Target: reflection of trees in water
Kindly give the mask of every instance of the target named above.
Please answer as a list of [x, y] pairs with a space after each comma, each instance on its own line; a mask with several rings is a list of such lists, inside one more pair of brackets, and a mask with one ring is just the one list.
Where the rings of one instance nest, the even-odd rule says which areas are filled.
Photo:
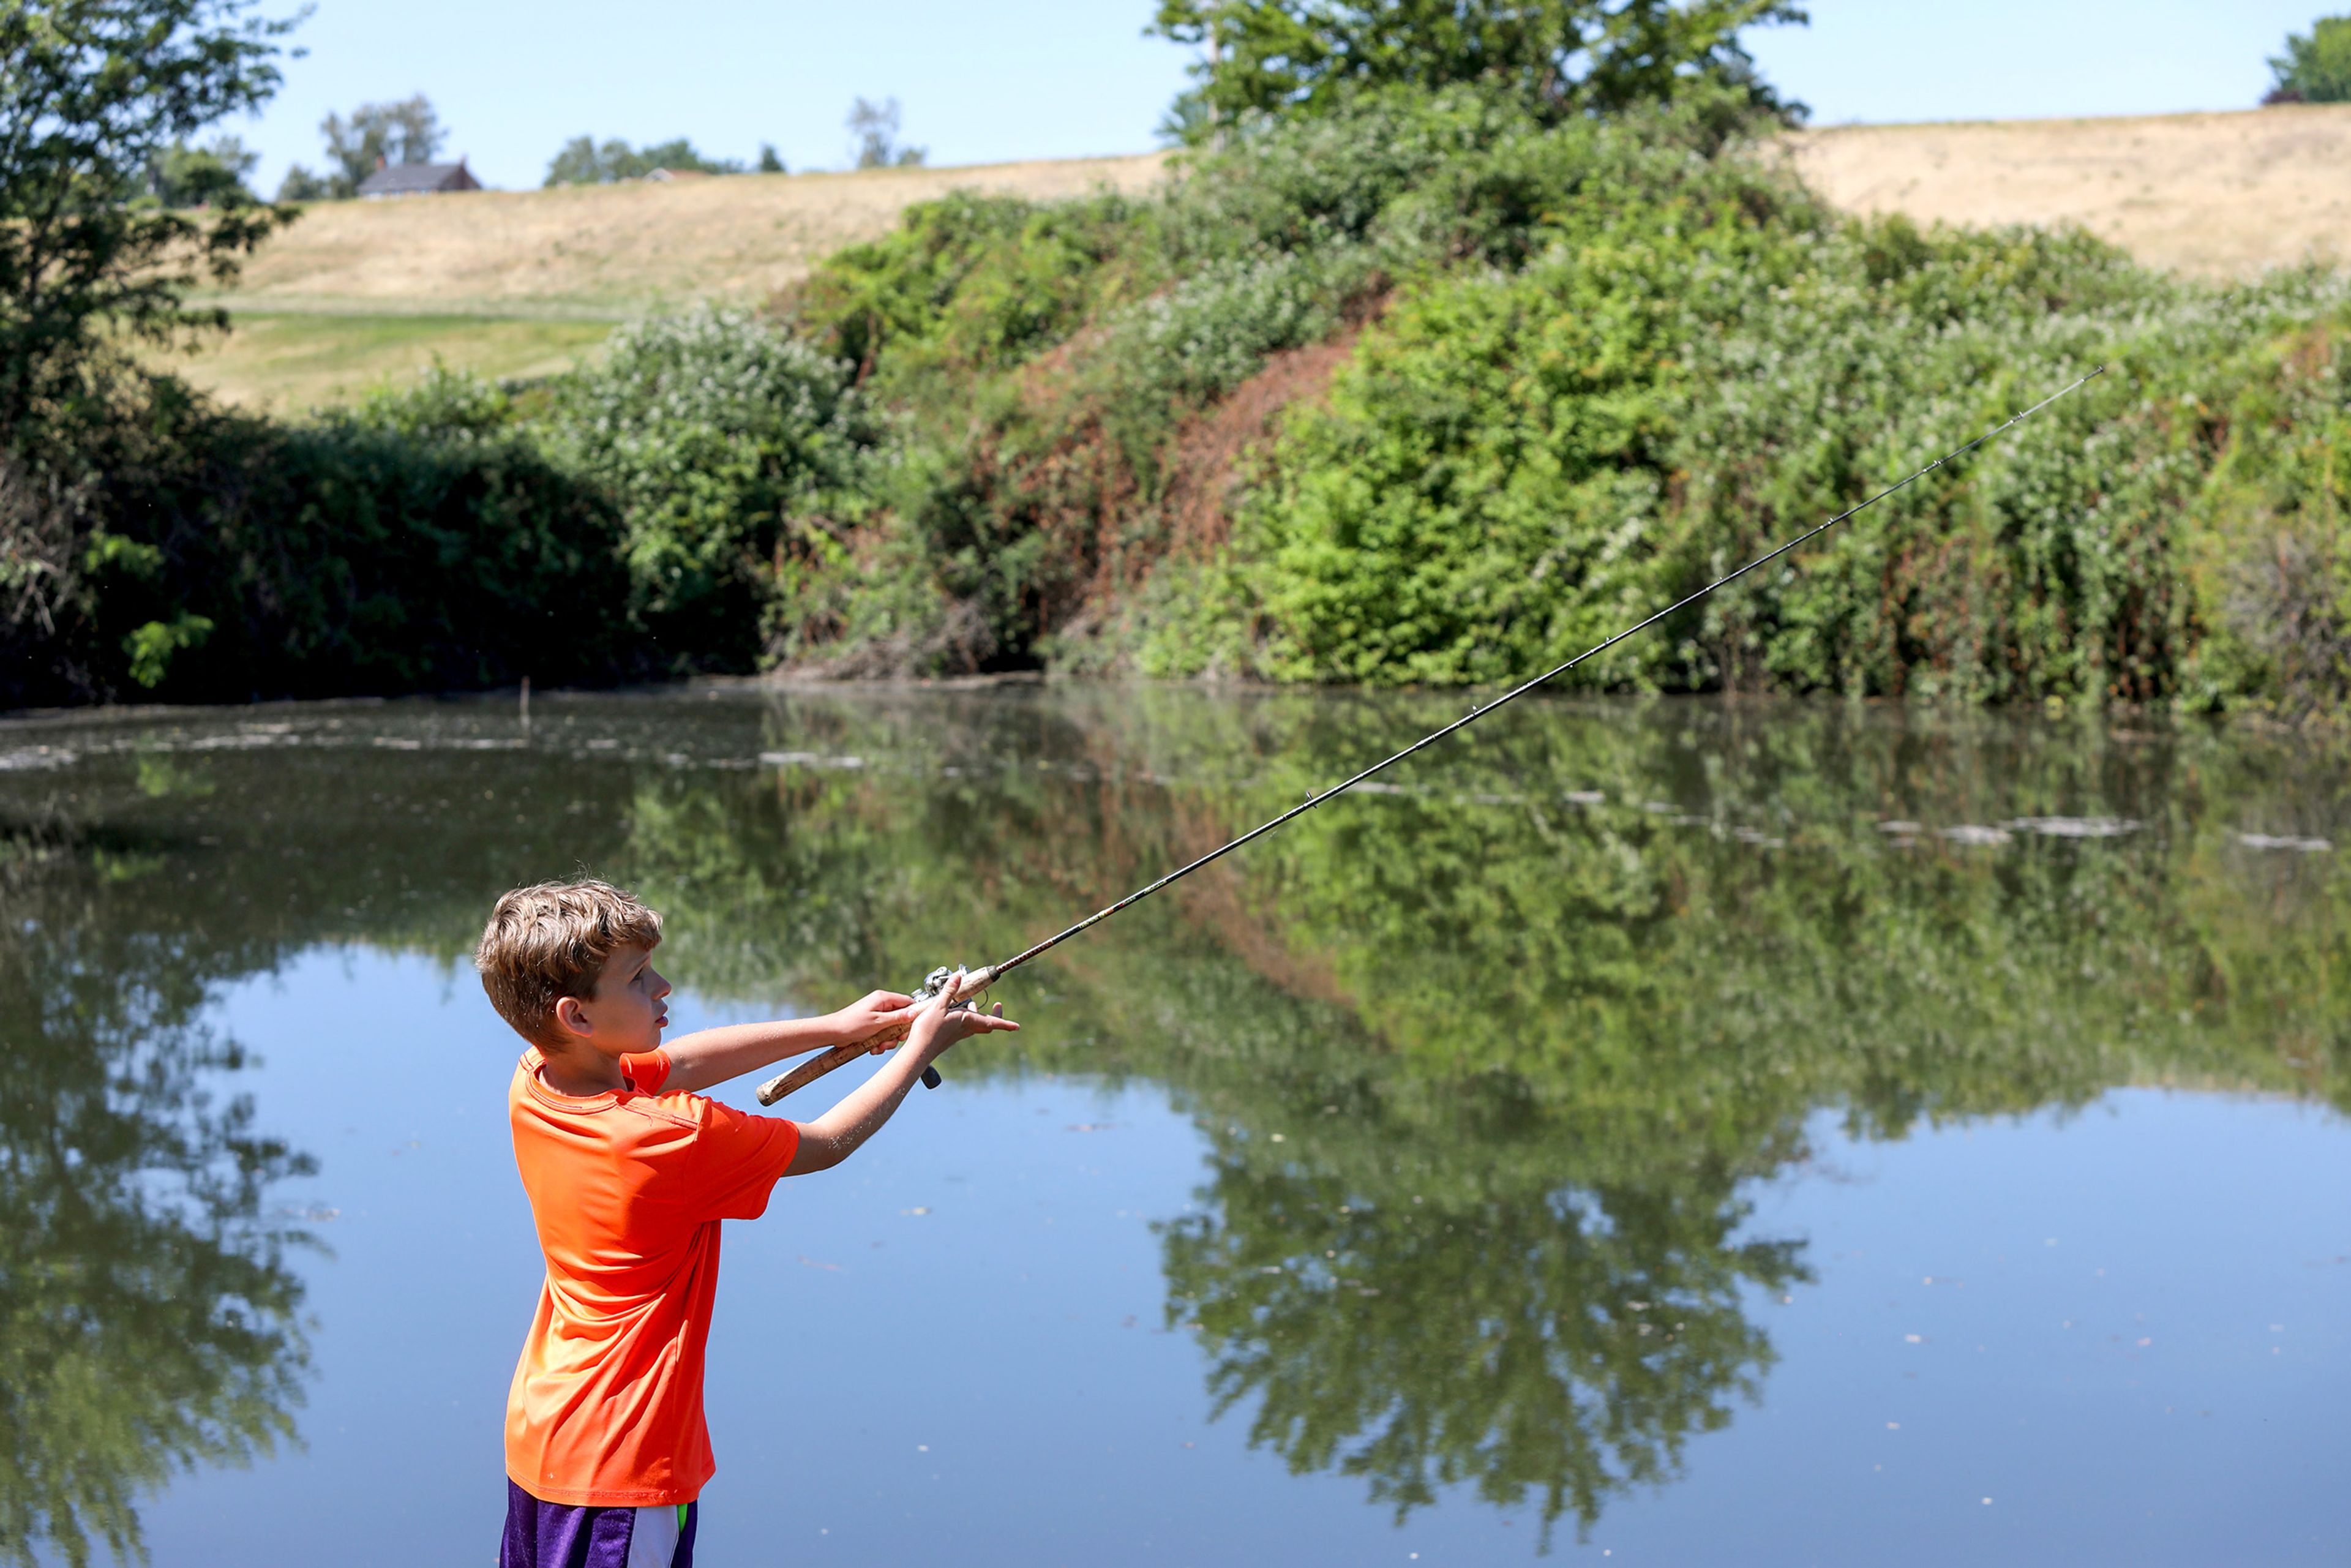
[[425, 752], [388, 769], [363, 727], [342, 750], [268, 750], [291, 726], [232, 714], [220, 722], [172, 720], [131, 753], [108, 749], [125, 731], [100, 723], [71, 743], [92, 748], [70, 774], [0, 771], [0, 1049], [10, 1076], [0, 1108], [0, 1561], [30, 1562], [44, 1537], [74, 1563], [101, 1545], [121, 1555], [138, 1551], [137, 1494], [191, 1467], [248, 1462], [292, 1436], [308, 1354], [298, 1317], [304, 1291], [288, 1256], [308, 1235], [267, 1220], [268, 1189], [313, 1165], [256, 1125], [250, 1101], [226, 1087], [246, 1064], [241, 1049], [202, 1019], [211, 990], [322, 942], [358, 938], [454, 956], [469, 950], [484, 910], [502, 889], [608, 853], [632, 793], [622, 770], [592, 776], [613, 791], [600, 798], [562, 758]]
[[[1054, 955], [1007, 991], [1032, 1031], [949, 1063], [953, 1077], [1043, 1070], [1164, 1084], [1210, 1139], [1204, 1212], [1165, 1231], [1171, 1317], [1198, 1323], [1213, 1396], [1294, 1467], [1353, 1474], [1400, 1511], [1454, 1486], [1587, 1526], [1618, 1490], [1671, 1479], [1689, 1437], [1724, 1424], [1773, 1360], [1748, 1304], [1803, 1277], [1796, 1243], [1746, 1234], [1741, 1192], [1804, 1155], [1806, 1125], [1826, 1109], [1865, 1135], [1898, 1136], [1919, 1121], [2081, 1103], [2118, 1082], [2188, 1081], [2289, 1090], [2351, 1104], [2351, 856], [2249, 861], [2231, 829], [2319, 832], [2346, 821], [2340, 771], [2271, 741], [2195, 735], [2126, 745], [2065, 730], [1798, 707], [1664, 703], [1638, 710], [1530, 706], [1390, 780], [1405, 793], [1339, 802]], [[1, 931], [9, 1049], [53, 1089], [46, 1104], [6, 1100], [4, 1179], [42, 1219], [9, 1239], [5, 1357], [80, 1362], [79, 1383], [24, 1382], [57, 1408], [105, 1412], [104, 1388], [183, 1414], [124, 1438], [10, 1437], [89, 1457], [90, 1523], [162, 1471], [280, 1433], [299, 1358], [289, 1277], [255, 1220], [257, 1191], [289, 1158], [187, 1082], [235, 1052], [192, 1028], [204, 984], [338, 937], [461, 955], [497, 890], [583, 863], [632, 882], [671, 914], [672, 971], [704, 994], [810, 1002], [1006, 952], [1189, 855], [1444, 713], [1386, 703], [1084, 689], [1002, 700], [795, 696], [772, 704], [550, 704], [527, 752], [468, 709], [403, 710], [423, 751], [186, 752], [82, 778], [80, 820], [111, 831], [9, 862], [49, 910], [33, 932]], [[1982, 826], [2020, 815], [2104, 815], [2146, 824], [2111, 842], [2028, 837], [1996, 849], [1878, 830], [1885, 818]], [[103, 1249], [132, 1305], [110, 1318], [64, 1292], [76, 1194], [136, 1230]], [[23, 1523], [59, 1461], [27, 1452], [5, 1480], [8, 1540]], [[754, 768], [762, 749], [865, 763]], [[52, 1143], [101, 1175], [62, 1181]]]
[[1535, 1099], [1519, 1075], [1490, 1072], [1441, 1080], [1408, 1071], [1342, 1008], [1294, 1002], [1251, 977], [1178, 961], [1164, 980], [1188, 1005], [1113, 1030], [1158, 1030], [1170, 1056], [1166, 1077], [1211, 1141], [1208, 1172], [1192, 1213], [1163, 1231], [1171, 1322], [1196, 1323], [1217, 1411], [1250, 1407], [1250, 1436], [1298, 1469], [1362, 1477], [1372, 1498], [1403, 1514], [1460, 1485], [1499, 1508], [1533, 1503], [1548, 1531], [1563, 1515], [1587, 1529], [1617, 1492], [1674, 1479], [1688, 1437], [1727, 1425], [1740, 1399], [1756, 1397], [1775, 1354], [1750, 1304], [1806, 1279], [1800, 1241], [1750, 1234], [1742, 1185], [1802, 1155], [1804, 1111], [1769, 1103], [1721, 1106], [1713, 1117], [1685, 1118], [1672, 1096], [1564, 1105]]
[[303, 1288], [283, 1256], [293, 1238], [263, 1223], [262, 1204], [271, 1182], [309, 1169], [306, 1159], [256, 1131], [247, 1100], [218, 1097], [214, 1084], [242, 1065], [239, 1048], [197, 1023], [210, 968], [202, 949], [123, 917], [122, 904], [155, 896], [156, 858], [128, 848], [21, 831], [0, 840], [0, 1042], [10, 1082], [0, 1104], [0, 1558], [29, 1565], [44, 1538], [70, 1563], [82, 1563], [100, 1543], [120, 1558], [141, 1552], [134, 1497], [185, 1466], [244, 1461], [289, 1437], [307, 1353], [297, 1316]]
[[1614, 1492], [1673, 1479], [1687, 1436], [1727, 1425], [1730, 1396], [1756, 1396], [1773, 1354], [1762, 1330], [1746, 1319], [1742, 1291], [1781, 1289], [1802, 1277], [1793, 1242], [1737, 1239], [1744, 1209], [1717, 1189], [1579, 1190], [1499, 1194], [1466, 1206], [1394, 1188], [1373, 1195], [1325, 1175], [1304, 1149], [1293, 1159], [1258, 1139], [1217, 1138], [1205, 1213], [1171, 1223], [1165, 1235], [1170, 1322], [1196, 1323], [1211, 1362], [1207, 1379], [1218, 1414], [1252, 1398], [1251, 1439], [1281, 1454], [1294, 1471], [1330, 1469], [1367, 1479], [1371, 1496], [1403, 1515], [1448, 1486], [1470, 1484], [1488, 1503], [1516, 1508], [1534, 1497], [1547, 1528], [1566, 1511], [1588, 1528]]

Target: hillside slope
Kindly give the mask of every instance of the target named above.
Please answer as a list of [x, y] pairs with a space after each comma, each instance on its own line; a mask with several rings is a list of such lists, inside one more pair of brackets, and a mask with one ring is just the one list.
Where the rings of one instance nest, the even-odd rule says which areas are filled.
[[[805, 275], [824, 254], [889, 231], [907, 206], [962, 187], [1050, 200], [1101, 186], [1141, 192], [1164, 176], [1165, 153], [1128, 157], [475, 193], [397, 202], [318, 204], [254, 258], [237, 292], [221, 298], [243, 324], [185, 367], [193, 381], [240, 403], [289, 409], [340, 399], [439, 360], [494, 374], [546, 374], [594, 347], [605, 324], [701, 298], [756, 303]], [[2257, 110], [2109, 119], [1840, 127], [1797, 132], [1786, 140], [1792, 164], [1831, 201], [1854, 212], [1902, 211], [1921, 221], [1966, 225], [2079, 223], [2152, 265], [2201, 277], [2244, 277], [2351, 248], [2351, 106], [2298, 106]]]
[[[1104, 184], [1133, 193], [1159, 179], [1165, 154], [1079, 160], [475, 193], [409, 201], [317, 204], [255, 258], [230, 305], [253, 309], [625, 317], [668, 300], [716, 297], [757, 300], [804, 275], [818, 256], [889, 229], [905, 206], [961, 187], [1050, 200]], [[2152, 265], [2208, 275], [2250, 273], [2329, 252], [2351, 232], [2351, 106], [2294, 106], [2256, 110], [2153, 117], [1840, 127], [1799, 132], [1788, 140], [1797, 169], [1832, 201], [1855, 211], [1902, 210], [1921, 220], [1966, 224], [2080, 222]]]
[[[1778, 163], [1865, 139], [1835, 133], [1716, 157], [1727, 92], [1562, 120], [1513, 90], [1367, 91], [1186, 160], [1145, 196], [945, 199], [907, 210], [883, 236], [823, 256], [779, 309], [664, 312], [619, 329], [509, 277], [493, 298], [539, 315], [247, 313], [246, 329], [370, 326], [609, 329], [573, 374], [511, 394], [463, 376], [392, 388], [344, 416], [278, 424], [125, 384], [120, 418], [75, 424], [61, 461], [92, 498], [35, 513], [36, 566], [79, 592], [72, 621], [18, 614], [22, 702], [147, 691], [166, 701], [443, 689], [718, 672], [934, 676], [1023, 670], [1367, 685], [1490, 686], [1557, 664], [1915, 469], [1865, 525], [1814, 538], [1660, 635], [1577, 662], [1584, 688], [2269, 708], [2290, 720], [2351, 708], [2351, 537], [2336, 476], [2351, 470], [2351, 271], [2284, 268], [2228, 288], [2145, 264], [2079, 225], [1980, 227], [1851, 217]], [[2070, 215], [2016, 171], [1973, 217]], [[2228, 197], [2283, 206], [2258, 138]], [[2105, 136], [2106, 174], [2147, 131], [2050, 127], [2043, 141]], [[2224, 127], [2335, 130], [2325, 116], [2231, 117]], [[642, 229], [680, 206], [620, 192]], [[1949, 193], [1959, 153], [1924, 160]]]

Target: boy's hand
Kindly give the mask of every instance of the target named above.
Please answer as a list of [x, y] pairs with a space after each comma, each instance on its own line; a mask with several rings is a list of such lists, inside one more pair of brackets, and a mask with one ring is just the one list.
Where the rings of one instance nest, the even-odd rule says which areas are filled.
[[875, 990], [831, 1016], [842, 1043], [864, 1041], [876, 1055], [904, 1038], [914, 1019], [912, 996], [883, 990]]
[[960, 998], [967, 977], [958, 974], [916, 1014], [909, 1036], [910, 1043], [934, 1058], [967, 1037], [986, 1033], [1017, 1031], [1020, 1025], [1003, 1017], [1000, 1003], [986, 1012], [971, 1007], [950, 1011], [951, 1005]]

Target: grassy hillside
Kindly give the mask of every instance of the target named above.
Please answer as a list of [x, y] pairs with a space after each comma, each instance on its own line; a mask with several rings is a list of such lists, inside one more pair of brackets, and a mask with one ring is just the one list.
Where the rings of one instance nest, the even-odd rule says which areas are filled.
[[[406, 377], [434, 361], [496, 377], [540, 375], [573, 363], [621, 320], [700, 298], [758, 304], [802, 279], [825, 255], [888, 232], [908, 206], [960, 189], [1050, 202], [1102, 186], [1134, 194], [1162, 178], [1164, 154], [1114, 158], [477, 193], [402, 202], [319, 204], [262, 250], [228, 304], [240, 330], [185, 363], [193, 382], [241, 405], [281, 411], [349, 401], [371, 385]], [[2252, 111], [2111, 119], [1828, 128], [1794, 134], [1785, 143], [1796, 171], [1824, 198], [1844, 210], [1970, 225], [2078, 223], [2151, 267], [2202, 277], [2242, 277], [2332, 254], [2351, 227], [2351, 107], [2298, 106]]]
[[214, 298], [238, 319], [236, 332], [180, 363], [195, 385], [244, 406], [281, 412], [350, 401], [374, 384], [404, 379], [435, 361], [495, 377], [544, 375], [573, 364], [622, 321], [701, 299], [758, 304], [802, 277], [827, 254], [888, 231], [907, 206], [963, 189], [1048, 201], [1105, 187], [1132, 193], [1157, 181], [1165, 156], [1048, 161], [946, 169], [893, 169], [839, 174], [751, 175], [668, 183], [475, 193], [402, 201], [315, 203], [252, 260], [234, 294]]
[[605, 341], [615, 325], [606, 319], [541, 319], [440, 313], [387, 314], [312, 311], [239, 311], [230, 332], [185, 367], [189, 379], [217, 397], [242, 407], [281, 414], [349, 403], [388, 381], [401, 384], [442, 363], [496, 379], [544, 377], [563, 372]]

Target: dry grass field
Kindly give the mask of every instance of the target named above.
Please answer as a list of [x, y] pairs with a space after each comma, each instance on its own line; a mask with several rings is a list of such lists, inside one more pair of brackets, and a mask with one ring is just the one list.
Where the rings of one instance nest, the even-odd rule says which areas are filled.
[[[543, 375], [590, 350], [618, 320], [700, 298], [758, 302], [802, 276], [830, 250], [886, 232], [907, 205], [963, 188], [1051, 199], [1104, 185], [1134, 193], [1162, 178], [1165, 154], [956, 168], [767, 176], [316, 204], [254, 259], [229, 305], [239, 328], [184, 367], [194, 381], [246, 404], [287, 410], [340, 400], [434, 359], [497, 375]], [[1963, 225], [2079, 223], [2154, 265], [2207, 277], [2247, 276], [2273, 267], [2351, 256], [2351, 106], [2299, 106], [2245, 111], [2133, 118], [1823, 128], [1790, 136], [1788, 153], [1803, 176], [1840, 206]]]
[[384, 201], [316, 204], [253, 259], [230, 303], [232, 307], [622, 319], [666, 305], [713, 298], [758, 302], [800, 277], [831, 250], [887, 232], [905, 207], [959, 188], [1046, 198], [1080, 194], [1098, 185], [1136, 191], [1157, 180], [1164, 155], [1134, 158], [1054, 161], [946, 169], [893, 169], [836, 174], [758, 175], [517, 192], [491, 191]]
[[2336, 263], [2351, 256], [2351, 106], [2284, 106], [2244, 111], [2083, 120], [1844, 127], [1806, 131], [1790, 139], [1795, 165], [1813, 186], [1840, 205], [1856, 212], [1902, 211], [1921, 221], [1967, 225], [2078, 223], [2151, 265], [2207, 277], [2243, 277], [2310, 259]]

